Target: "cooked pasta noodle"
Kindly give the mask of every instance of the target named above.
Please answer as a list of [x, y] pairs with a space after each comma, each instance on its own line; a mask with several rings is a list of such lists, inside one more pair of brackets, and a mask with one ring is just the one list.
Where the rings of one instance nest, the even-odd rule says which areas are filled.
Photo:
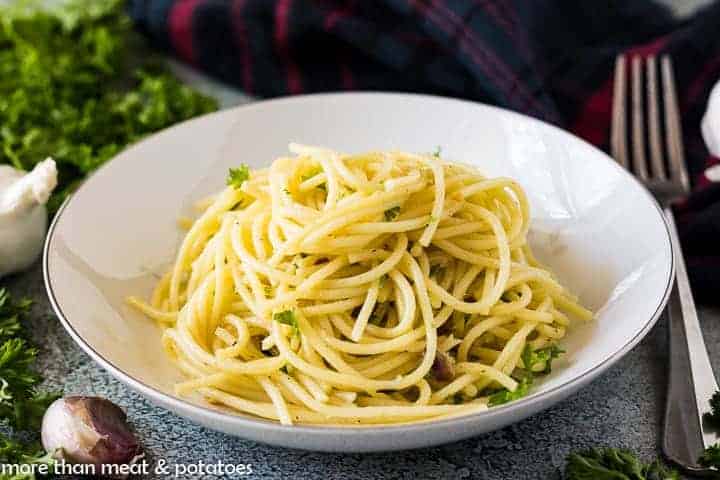
[[132, 297], [128, 301], [164, 327], [163, 346], [188, 379], [176, 386], [179, 394], [199, 393], [210, 402], [284, 423], [349, 424], [399, 423], [454, 416], [486, 409], [497, 393], [519, 392], [524, 385], [517, 372], [548, 369], [551, 357], [536, 355], [538, 365], [526, 365], [530, 354], [548, 347], [564, 336], [572, 318], [593, 318], [549, 271], [536, 262], [526, 241], [531, 216], [525, 194], [516, 182], [507, 178], [486, 178], [470, 167], [445, 161], [437, 155], [419, 155], [395, 151], [345, 155], [327, 149], [293, 144], [289, 147], [294, 156], [276, 159], [268, 169], [253, 171], [202, 203], [202, 214], [193, 222], [183, 221], [188, 230], [172, 269], [163, 277], [149, 303]]

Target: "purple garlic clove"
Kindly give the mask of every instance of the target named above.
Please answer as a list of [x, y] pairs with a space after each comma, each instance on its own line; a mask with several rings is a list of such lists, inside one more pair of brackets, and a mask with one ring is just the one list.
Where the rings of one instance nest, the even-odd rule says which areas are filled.
[[103, 464], [131, 464], [141, 457], [141, 447], [126, 421], [126, 414], [117, 405], [101, 397], [69, 396], [57, 400], [50, 405], [43, 418], [41, 434], [43, 447], [50, 452], [58, 452], [56, 456], [69, 462], [95, 465], [96, 471], [100, 472]]

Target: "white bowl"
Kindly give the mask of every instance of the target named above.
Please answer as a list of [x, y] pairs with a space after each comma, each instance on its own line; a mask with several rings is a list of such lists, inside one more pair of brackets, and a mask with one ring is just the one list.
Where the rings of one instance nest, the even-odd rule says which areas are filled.
[[[559, 402], [607, 370], [643, 338], [663, 310], [673, 278], [673, 257], [664, 217], [649, 193], [605, 154], [564, 131], [519, 114], [471, 102], [417, 95], [357, 93], [303, 96], [262, 102], [205, 116], [168, 129], [133, 146], [102, 167], [64, 204], [50, 228], [44, 254], [45, 282], [53, 307], [72, 338], [111, 374], [153, 402], [208, 427], [242, 437], [279, 446], [326, 451], [375, 451], [422, 447], [458, 440], [508, 425]], [[158, 273], [164, 271], [172, 261], [181, 236], [175, 221], [195, 200], [222, 187], [228, 168], [244, 162], [259, 168], [284, 153], [289, 141], [322, 145], [349, 152], [393, 148], [426, 153], [441, 145], [444, 158], [475, 164], [490, 176], [505, 175], [516, 178], [528, 193], [532, 209], [531, 242], [538, 255], [583, 302], [597, 312], [596, 322], [574, 326], [562, 346], [569, 352], [549, 376], [524, 399], [477, 414], [410, 425], [357, 427], [286, 426], [214, 407], [196, 398], [180, 398], [173, 393], [173, 383], [182, 377], [161, 351], [159, 328], [125, 304], [127, 295], [149, 295]]]

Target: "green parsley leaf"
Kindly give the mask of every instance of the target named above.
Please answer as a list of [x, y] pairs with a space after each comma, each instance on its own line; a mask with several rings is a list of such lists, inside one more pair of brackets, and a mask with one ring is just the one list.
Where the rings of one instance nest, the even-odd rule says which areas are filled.
[[396, 206], [384, 211], [384, 216], [386, 221], [391, 221], [393, 220], [399, 215], [400, 211], [400, 206]]
[[720, 468], [720, 443], [717, 443], [705, 449], [701, 455], [698, 460], [699, 464], [705, 467], [709, 467]]
[[230, 168], [226, 182], [227, 186], [232, 186], [237, 189], [241, 187], [244, 182], [249, 179], [250, 175], [249, 168], [246, 164], [241, 164], [241, 166], [237, 168]]
[[611, 448], [602, 449], [594, 449], [570, 454], [567, 459], [564, 478], [568, 480], [680, 480], [677, 471], [667, 469], [659, 460], [649, 464], [643, 464], [636, 455], [628, 451]]
[[279, 323], [291, 326], [293, 330], [293, 334], [299, 334], [299, 326], [295, 315], [292, 310], [288, 310], [280, 312], [273, 314], [273, 320]]
[[711, 407], [711, 412], [705, 414], [704, 419], [712, 426], [717, 429], [720, 429], [720, 390], [714, 393], [711, 398], [709, 402]]
[[[546, 374], [551, 372], [552, 361], [566, 352], [555, 345], [548, 346], [534, 351], [527, 344], [521, 356], [526, 370], [532, 372]], [[536, 365], [541, 365], [544, 367], [540, 370], [536, 370]]]
[[523, 377], [514, 391], [510, 391], [506, 389], [503, 389], [493, 394], [489, 397], [488, 406], [492, 407], [510, 402], [521, 398], [528, 395], [531, 386], [533, 382], [533, 376], [530, 374]]
[[432, 156], [436, 158], [440, 158], [442, 150], [442, 148], [441, 146], [437, 146], [435, 150], [433, 151]]
[[[4, 464], [45, 464], [49, 466], [53, 465], [56, 461], [53, 457], [54, 452], [45, 452], [39, 442], [34, 442], [24, 443], [10, 439], [0, 435], [0, 462]], [[27, 475], [11, 476], [8, 474], [4, 476], [0, 476], [1, 480], [35, 480], [39, 478], [34, 475], [26, 476]]]
[[13, 303], [7, 290], [3, 288], [0, 291], [0, 341], [4, 341], [17, 335], [21, 331], [20, 316], [26, 313], [31, 303], [29, 300], [22, 300], [16, 303]]

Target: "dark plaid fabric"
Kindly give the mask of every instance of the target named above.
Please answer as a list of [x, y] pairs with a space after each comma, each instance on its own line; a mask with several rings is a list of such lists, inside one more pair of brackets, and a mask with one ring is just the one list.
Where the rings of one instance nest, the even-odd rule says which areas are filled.
[[720, 3], [715, 3], [688, 21], [678, 22], [665, 8], [647, 0], [130, 0], [130, 11], [139, 29], [160, 45], [184, 60], [256, 96], [264, 97], [334, 90], [386, 90], [420, 92], [467, 98], [519, 111], [560, 126], [607, 150], [609, 137], [614, 57], [622, 51], [634, 56], [668, 52], [674, 60], [688, 161], [695, 191], [678, 209], [682, 237], [696, 295], [701, 300], [718, 302], [720, 282], [720, 185], [709, 182], [702, 172], [720, 159], [709, 157], [698, 128], [710, 89], [720, 76]]

